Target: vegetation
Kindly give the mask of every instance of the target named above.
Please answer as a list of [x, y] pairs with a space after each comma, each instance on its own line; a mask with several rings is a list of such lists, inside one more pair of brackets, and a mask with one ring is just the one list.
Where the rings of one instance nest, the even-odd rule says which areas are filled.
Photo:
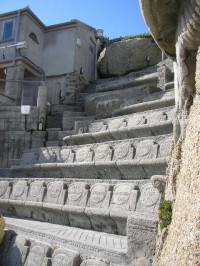
[[172, 217], [172, 201], [166, 200], [165, 200], [161, 203], [159, 215], [159, 220], [161, 229], [163, 229], [167, 227], [169, 225], [170, 225]]
[[151, 38], [152, 37], [150, 33], [142, 33], [144, 34], [132, 35], [123, 37], [122, 40], [126, 40], [138, 38]]

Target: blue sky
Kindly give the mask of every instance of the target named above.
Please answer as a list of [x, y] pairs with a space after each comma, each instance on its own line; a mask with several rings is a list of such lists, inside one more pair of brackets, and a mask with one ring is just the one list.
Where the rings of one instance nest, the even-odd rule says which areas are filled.
[[104, 35], [111, 39], [122, 36], [133, 35], [141, 33], [149, 32], [143, 20], [139, 7], [138, 0], [1, 0], [0, 11], [2, 13], [19, 9], [29, 6], [32, 10], [46, 26], [50, 25], [69, 21], [72, 19], [78, 19], [92, 26], [97, 29], [99, 28], [104, 30]]

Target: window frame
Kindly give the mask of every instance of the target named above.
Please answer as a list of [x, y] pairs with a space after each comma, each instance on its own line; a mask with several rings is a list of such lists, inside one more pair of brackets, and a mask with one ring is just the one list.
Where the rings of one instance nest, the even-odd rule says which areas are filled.
[[[13, 39], [14, 27], [14, 20], [10, 20], [8, 21], [4, 21], [3, 25], [2, 36], [1, 40], [4, 42], [4, 41], [8, 41]], [[6, 31], [6, 25], [7, 25], [10, 24], [12, 25], [11, 33], [6, 39], [6, 34], [7, 36]]]

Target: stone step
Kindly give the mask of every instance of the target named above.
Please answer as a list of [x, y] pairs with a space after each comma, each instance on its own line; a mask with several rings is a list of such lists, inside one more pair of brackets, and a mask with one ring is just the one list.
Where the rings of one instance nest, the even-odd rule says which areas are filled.
[[76, 178], [84, 178], [88, 179], [93, 178], [130, 180], [143, 179], [147, 179], [154, 175], [164, 175], [167, 164], [167, 157], [169, 156], [170, 148], [173, 138], [171, 134], [151, 137], [130, 139], [121, 141], [114, 141], [102, 143], [98, 143], [76, 146], [69, 146], [35, 149], [24, 151], [20, 166], [12, 166], [12, 175], [16, 177], [52, 177], [57, 178], [61, 177]]
[[172, 123], [174, 111], [174, 107], [167, 107], [165, 108], [157, 109], [139, 113], [124, 116], [116, 118], [112, 118], [101, 120], [95, 121], [91, 123], [87, 124], [77, 124], [76, 129], [77, 134], [65, 136], [63, 140], [67, 145], [79, 145], [91, 143], [96, 143], [124, 139], [151, 136], [159, 135], [168, 134], [172, 133], [173, 129], [173, 123]]
[[[50, 179], [15, 179], [8, 178], [0, 181], [0, 185], [3, 189], [0, 198], [0, 211], [6, 218], [6, 228], [10, 234], [14, 233], [30, 240], [26, 241], [31, 253], [32, 241], [38, 240], [44, 243], [62, 248], [67, 248], [72, 249], [79, 254], [82, 259], [93, 257], [105, 259], [113, 263], [117, 263], [121, 266], [128, 263], [127, 259], [130, 260], [129, 254], [129, 250], [133, 249], [140, 239], [133, 237], [135, 236], [133, 228], [136, 228], [139, 238], [146, 234], [151, 238], [157, 225], [156, 221], [158, 213], [161, 195], [166, 178], [165, 176], [152, 176], [151, 180], [124, 181], [110, 180], [82, 179], [76, 180], [64, 179], [60, 180]], [[6, 235], [8, 242], [2, 244], [7, 247], [10, 245], [17, 246], [16, 239], [12, 242], [11, 236]], [[39, 254], [44, 254], [40, 247], [34, 255], [38, 258]], [[5, 258], [7, 254], [2, 255], [0, 250], [0, 254], [1, 258]], [[22, 250], [25, 245], [21, 243]], [[27, 251], [22, 253], [27, 256]], [[17, 258], [17, 254], [11, 257]], [[7, 248], [5, 252], [11, 249]]]
[[[41, 222], [24, 219], [21, 219], [6, 217], [6, 226], [7, 230], [14, 231], [23, 238], [30, 239], [33, 244], [41, 241], [43, 244], [38, 246], [38, 250], [34, 252], [34, 257], [38, 258], [45, 253], [41, 252], [44, 248], [44, 243], [45, 245], [53, 250], [62, 249], [60, 252], [61, 257], [57, 259], [59, 263], [60, 261], [68, 263], [71, 262], [71, 264], [64, 264], [67, 265], [74, 265], [78, 266], [87, 265], [96, 265], [105, 266], [109, 264], [103, 263], [101, 259], [114, 263], [115, 266], [120, 266], [127, 265], [128, 256], [127, 253], [127, 237], [114, 235], [76, 228], [60, 225], [51, 224], [46, 222]], [[93, 264], [84, 264], [88, 261]], [[52, 256], [48, 256], [50, 262]], [[31, 253], [31, 244], [30, 246], [30, 255]], [[52, 258], [53, 261], [54, 255], [53, 253]], [[67, 251], [68, 252], [64, 252], [63, 249]], [[27, 260], [30, 259], [28, 255]], [[55, 265], [60, 265], [58, 264], [52, 264]], [[25, 250], [25, 243], [24, 248]]]
[[[126, 89], [114, 91], [107, 92], [103, 92], [90, 95], [85, 98], [85, 106], [84, 111], [89, 115], [95, 115], [97, 119], [101, 119], [111, 117], [115, 110], [123, 108], [141, 103], [145, 104], [148, 102], [158, 100], [162, 100], [163, 98], [167, 98], [174, 97], [174, 90], [163, 91], [154, 86], [146, 84], [147, 85], [143, 85], [130, 89]], [[156, 107], [159, 108], [160, 106]]]
[[[123, 107], [120, 108], [113, 111], [112, 115], [115, 116], [119, 116], [131, 114], [139, 112], [143, 112], [145, 111], [152, 110], [169, 106], [174, 106], [175, 104], [175, 100], [174, 91], [171, 90], [171, 91], [162, 92], [157, 94], [158, 95], [151, 95], [154, 97], [148, 97], [149, 101], [145, 101], [141, 103], [131, 105]], [[160, 99], [157, 99], [153, 96], [160, 96]], [[153, 100], [154, 98], [155, 98], [155, 100]]]
[[47, 122], [46, 126], [47, 130], [49, 128], [62, 128], [62, 116], [60, 115], [56, 115], [54, 116], [47, 116]]
[[165, 90], [173, 89], [175, 84], [174, 85], [174, 81], [170, 82], [169, 82], [165, 84]]
[[59, 138], [59, 131], [61, 131], [61, 128], [47, 128], [47, 140], [50, 141], [57, 141]]
[[89, 122], [92, 118], [94, 121], [95, 117], [93, 116], [77, 116], [79, 115], [72, 117], [63, 116], [62, 123], [62, 127], [64, 131], [68, 130], [72, 130], [76, 127], [75, 126], [76, 121], [87, 120], [85, 121], [89, 120]]
[[51, 115], [54, 115], [52, 116], [59, 114], [61, 115], [64, 111], [82, 111], [82, 106], [80, 105], [70, 106], [72, 105], [53, 105], [50, 107], [50, 111]]
[[86, 112], [82, 112], [70, 111], [64, 111], [63, 113], [63, 117], [78, 117], [85, 116], [88, 114]]
[[132, 88], [140, 85], [149, 84], [154, 84], [156, 87], [158, 79], [158, 75], [157, 72], [155, 73], [147, 74], [142, 76], [130, 78], [126, 80], [122, 79], [121, 79], [116, 82], [108, 83], [104, 83], [97, 85], [96, 84], [95, 92], [102, 92], [118, 90], [122, 90], [128, 88]]
[[114, 84], [126, 83], [126, 82], [131, 80], [132, 79], [157, 73], [158, 66], [156, 65], [154, 66], [148, 67], [139, 71], [132, 72], [124, 76], [108, 78], [100, 79], [96, 80], [96, 85], [108, 86]]
[[58, 141], [47, 141], [46, 143], [46, 147], [55, 147], [60, 146], [60, 142]]

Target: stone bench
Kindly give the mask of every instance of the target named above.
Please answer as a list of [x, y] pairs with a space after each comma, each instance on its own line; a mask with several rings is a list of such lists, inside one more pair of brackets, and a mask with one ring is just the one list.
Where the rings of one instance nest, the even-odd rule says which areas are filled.
[[[18, 266], [22, 265], [27, 266], [51, 266], [49, 265], [55, 266], [59, 265], [72, 266], [79, 266], [81, 262], [80, 263], [80, 258], [79, 254], [71, 250], [66, 249], [53, 246], [49, 244], [40, 242], [30, 238], [28, 238], [22, 235], [17, 235], [13, 234], [12, 236], [6, 237], [3, 244], [3, 248], [0, 250], [1, 260], [0, 265], [12, 266], [14, 265]], [[8, 230], [5, 234], [11, 234]]]
[[124, 116], [122, 117], [100, 120], [97, 122], [93, 122], [83, 127], [77, 128], [78, 134], [67, 136], [62, 139], [68, 145], [79, 145], [91, 143], [96, 143], [123, 139], [132, 138], [151, 136], [155, 135], [168, 134], [172, 132], [172, 123], [174, 111], [172, 107], [169, 107], [156, 110]]
[[[163, 135], [148, 138], [132, 139], [124, 140], [123, 143], [119, 141], [115, 141], [107, 143], [90, 144], [82, 146], [55, 148], [44, 148], [32, 150], [27, 150], [22, 157], [21, 165], [11, 167], [13, 176], [26, 177], [37, 177], [54, 178], [58, 177], [77, 178], [82, 178], [91, 179], [95, 178], [112, 179], [143, 179], [150, 178], [150, 176], [160, 174], [165, 174], [166, 159], [169, 154], [170, 147], [172, 140], [172, 135]], [[37, 158], [34, 162], [33, 158]]]
[[[36, 220], [43, 221], [91, 230], [104, 232], [112, 234], [126, 235], [127, 218], [135, 213], [152, 213], [157, 214], [160, 201], [160, 194], [157, 188], [155, 188], [150, 180], [145, 181], [119, 182], [94, 182], [78, 181], [70, 182], [67, 180], [61, 181], [33, 180], [29, 181], [25, 180], [0, 181], [0, 188], [4, 188], [5, 192], [0, 194], [0, 212], [5, 215], [26, 218], [31, 218]], [[10, 194], [8, 194], [7, 190], [10, 190]]]

